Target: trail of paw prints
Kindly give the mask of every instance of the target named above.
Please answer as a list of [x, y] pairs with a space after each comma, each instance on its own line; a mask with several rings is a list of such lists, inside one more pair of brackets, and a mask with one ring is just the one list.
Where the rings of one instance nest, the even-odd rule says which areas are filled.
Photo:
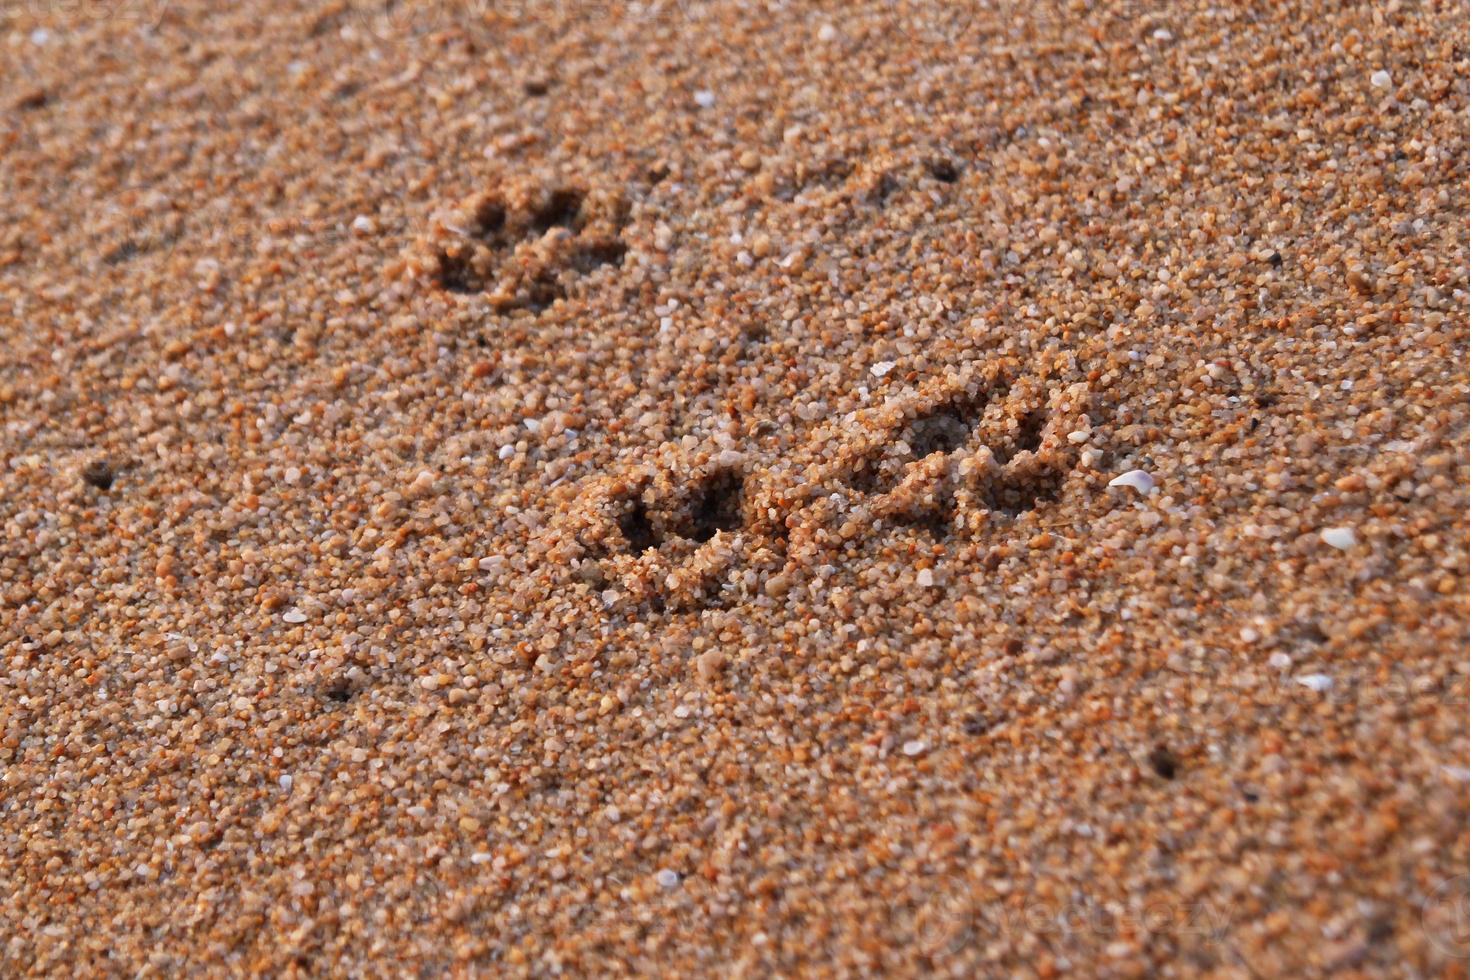
[[419, 245], [416, 260], [434, 284], [449, 293], [485, 296], [496, 309], [541, 311], [573, 292], [579, 282], [602, 268], [621, 266], [628, 250], [621, 234], [629, 219], [629, 204], [619, 192], [572, 181], [513, 181], [481, 192], [435, 220], [429, 233]]
[[1013, 365], [1000, 363], [958, 377], [934, 381], [886, 405], [819, 430], [807, 446], [758, 469], [734, 450], [692, 456], [675, 452], [623, 472], [596, 477], [576, 490], [553, 527], [547, 555], [585, 584], [617, 600], [663, 609], [728, 607], [759, 595], [778, 595], [817, 554], [867, 538], [907, 530], [939, 539], [1003, 534], [1023, 516], [1060, 500], [1081, 453], [1073, 435], [1090, 429], [1091, 392], [1084, 382], [1059, 387], [1032, 376], [1017, 377]]

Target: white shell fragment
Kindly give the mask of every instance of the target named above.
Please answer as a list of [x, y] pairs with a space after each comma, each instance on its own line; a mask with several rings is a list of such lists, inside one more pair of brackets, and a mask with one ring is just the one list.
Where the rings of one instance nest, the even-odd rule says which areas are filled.
[[1357, 544], [1357, 538], [1354, 529], [1343, 527], [1323, 529], [1320, 533], [1321, 540], [1328, 545], [1339, 550], [1349, 550]]
[[1148, 495], [1156, 486], [1155, 480], [1150, 474], [1140, 469], [1134, 469], [1117, 476], [1109, 482], [1108, 487], [1131, 487], [1141, 495]]
[[1312, 673], [1295, 678], [1296, 683], [1319, 693], [1329, 690], [1333, 685], [1333, 679], [1327, 675], [1320, 673]]

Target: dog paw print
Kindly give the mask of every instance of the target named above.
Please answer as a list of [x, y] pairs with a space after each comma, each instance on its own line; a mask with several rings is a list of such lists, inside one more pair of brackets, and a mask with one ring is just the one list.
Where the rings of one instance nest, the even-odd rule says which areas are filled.
[[936, 454], [947, 454], [959, 449], [969, 441], [992, 393], [990, 388], [974, 394], [962, 391], [918, 412], [915, 416], [881, 435], [876, 443], [861, 450], [853, 462], [845, 480], [848, 486], [866, 495], [880, 496], [894, 491], [903, 481], [911, 463], [928, 459]]
[[1001, 368], [930, 391], [920, 392], [906, 404], [884, 407], [875, 419], [859, 420], [853, 427], [857, 433], [832, 470], [849, 497], [856, 519], [922, 528], [938, 539], [957, 529], [976, 531], [989, 524], [1007, 522], [1059, 498], [1078, 454], [1069, 434], [1086, 428], [1089, 397], [1086, 384], [1052, 390], [1029, 376], [1012, 382], [1010, 371]]
[[620, 234], [629, 220], [626, 199], [614, 192], [565, 182], [544, 186], [528, 183], [513, 184], [479, 194], [436, 222], [425, 244], [427, 270], [440, 288], [452, 293], [485, 295], [497, 309], [539, 311], [568, 296], [580, 281], [604, 267], [622, 265], [628, 249]]
[[682, 543], [703, 544], [721, 532], [733, 532], [742, 525], [743, 476], [739, 470], [729, 466], [703, 468], [689, 484], [674, 482], [667, 473], [658, 478], [650, 476], [636, 482], [632, 490], [621, 494], [617, 527], [623, 541], [611, 541], [614, 550], [637, 555], [669, 545], [680, 547]]
[[987, 419], [971, 452], [957, 460], [954, 471], [957, 506], [969, 516], [994, 515], [1011, 519], [1059, 500], [1068, 476], [1077, 464], [1081, 451], [1072, 438], [1073, 433], [1089, 431], [1090, 390], [1085, 382], [1049, 391], [1038, 385], [1020, 385], [994, 419]]
[[750, 550], [744, 457], [728, 451], [712, 455], [667, 458], [620, 475], [597, 478], [578, 495], [578, 506], [567, 511], [553, 532], [556, 542], [550, 552], [557, 561], [576, 570], [578, 578], [601, 589], [616, 584], [636, 600], [677, 606], [710, 605], [722, 590], [720, 579]]

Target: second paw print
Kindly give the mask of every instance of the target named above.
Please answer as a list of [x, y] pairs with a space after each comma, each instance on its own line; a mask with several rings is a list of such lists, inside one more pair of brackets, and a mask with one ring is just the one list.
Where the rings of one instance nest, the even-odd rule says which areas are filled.
[[[821, 496], [813, 504], [820, 523], [837, 523], [843, 528], [912, 527], [941, 539], [951, 534], [974, 535], [1005, 528], [1021, 516], [1058, 501], [1081, 453], [1074, 433], [1089, 430], [1090, 390], [1086, 384], [1056, 385], [1031, 375], [1018, 376], [1003, 362], [958, 378], [941, 380], [851, 420], [836, 452], [821, 448], [785, 479]], [[808, 515], [799, 513], [794, 522], [811, 523]], [[812, 441], [821, 447], [832, 442], [819, 436]]]

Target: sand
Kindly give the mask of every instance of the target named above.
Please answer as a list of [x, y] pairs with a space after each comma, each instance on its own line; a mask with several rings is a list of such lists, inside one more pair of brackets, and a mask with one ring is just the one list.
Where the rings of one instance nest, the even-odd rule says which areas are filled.
[[0, 959], [5, 975], [865, 975], [1427, 975], [1467, 970], [1470, 887], [1470, 369], [1468, 365], [1470, 8], [1454, 3], [761, 3], [352, 3], [22, 2], [0, 12]]

